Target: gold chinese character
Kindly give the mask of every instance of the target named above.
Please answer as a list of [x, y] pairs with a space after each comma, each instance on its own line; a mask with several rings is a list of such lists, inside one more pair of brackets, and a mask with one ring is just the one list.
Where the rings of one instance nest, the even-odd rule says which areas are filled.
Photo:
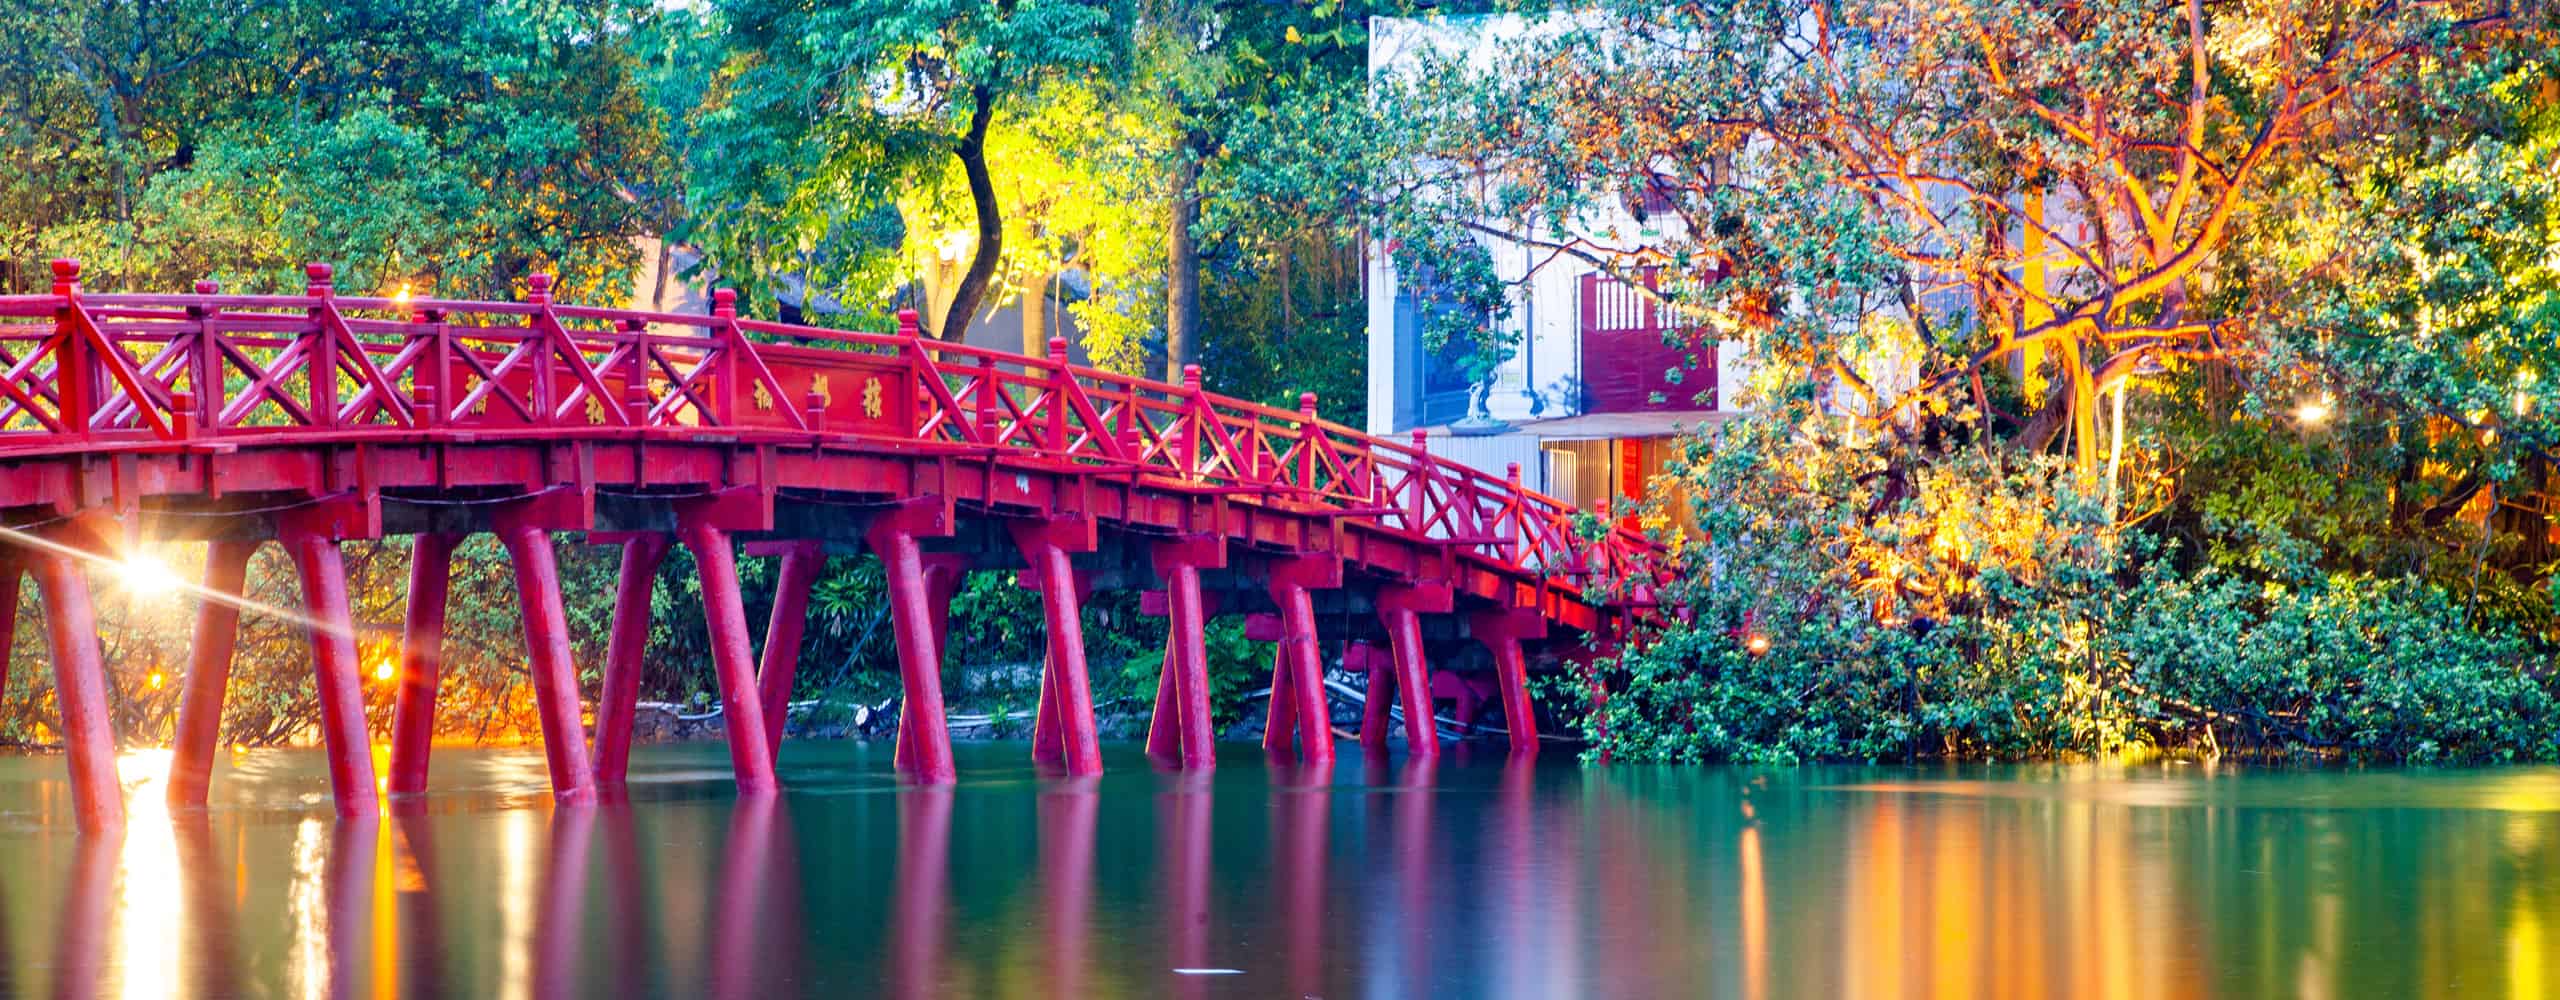
[[600, 400], [590, 395], [586, 402], [586, 413], [591, 425], [601, 425], [606, 423], [606, 412]]
[[866, 379], [862, 397], [863, 409], [866, 417], [876, 419], [882, 417], [884, 412], [884, 404], [882, 387], [878, 377], [871, 377]]
[[812, 394], [817, 398], [819, 404], [823, 405], [831, 400], [829, 375], [825, 374], [818, 374], [813, 376], [811, 390]]
[[770, 412], [773, 408], [774, 400], [766, 386], [759, 382], [754, 385], [753, 396], [754, 404], [758, 410]]

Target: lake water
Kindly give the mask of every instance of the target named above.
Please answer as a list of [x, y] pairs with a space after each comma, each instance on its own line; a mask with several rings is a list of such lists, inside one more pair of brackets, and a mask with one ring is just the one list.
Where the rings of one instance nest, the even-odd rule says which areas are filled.
[[73, 834], [60, 757], [0, 757], [0, 995], [586, 996], [1899, 997], [2539, 996], [2560, 992], [2560, 770], [2301, 772], [2202, 766], [1792, 769], [1582, 768], [1560, 754], [1530, 768], [1461, 754], [1431, 769], [1347, 759], [1326, 776], [1273, 766], [1239, 745], [1206, 780], [1152, 772], [1132, 747], [1109, 748], [1107, 777], [1078, 783], [1039, 777], [1022, 745], [961, 744], [957, 789], [906, 789], [893, 780], [886, 744], [792, 743], [783, 752], [787, 796], [743, 805], [729, 795], [725, 750], [712, 744], [642, 749], [628, 805], [554, 810], [537, 750], [439, 751], [437, 792], [409, 813], [345, 824], [328, 814], [323, 761], [313, 751], [243, 751], [218, 770], [211, 812], [174, 819], [159, 807], [162, 752], [128, 754], [131, 826], [119, 840]]

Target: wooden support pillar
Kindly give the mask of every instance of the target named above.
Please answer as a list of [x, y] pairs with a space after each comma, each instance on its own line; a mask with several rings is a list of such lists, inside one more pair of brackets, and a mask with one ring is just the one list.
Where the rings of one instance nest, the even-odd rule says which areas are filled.
[[14, 549], [0, 549], [0, 695], [6, 695], [23, 579], [27, 566]]
[[1334, 757], [1329, 705], [1323, 685], [1323, 671], [1311, 590], [1338, 588], [1342, 583], [1341, 562], [1335, 557], [1302, 556], [1273, 564], [1268, 585], [1279, 612], [1280, 626], [1265, 747], [1273, 753], [1285, 753], [1294, 741], [1302, 761], [1310, 765], [1330, 765]]
[[1396, 687], [1391, 658], [1386, 652], [1367, 642], [1346, 643], [1344, 660], [1346, 669], [1362, 673], [1365, 677], [1363, 715], [1358, 742], [1365, 752], [1382, 753], [1387, 747], [1391, 722], [1390, 709], [1396, 694]]
[[651, 627], [651, 601], [656, 575], [669, 545], [667, 537], [653, 532], [632, 534], [622, 541], [622, 553], [605, 667], [596, 712], [596, 722], [591, 761], [599, 789], [621, 788], [626, 782], [644, 656]]
[[1515, 756], [1536, 754], [1538, 742], [1534, 712], [1526, 683], [1522, 641], [1545, 638], [1546, 618], [1533, 608], [1506, 608], [1476, 612], [1469, 621], [1473, 635], [1486, 646], [1494, 660], [1510, 750]]
[[32, 567], [45, 609], [73, 801], [78, 827], [84, 834], [99, 835], [121, 830], [125, 821], [102, 657], [88, 582], [77, 557], [49, 552], [32, 557]]
[[938, 504], [916, 503], [875, 519], [866, 532], [866, 542], [883, 561], [899, 655], [906, 706], [902, 712], [897, 768], [918, 784], [944, 784], [956, 781], [956, 770], [952, 761], [940, 683], [941, 637], [936, 626], [943, 618], [935, 612], [919, 533], [947, 531], [947, 523]]
[[[1045, 768], [1067, 770], [1068, 716], [1065, 672], [1057, 664], [1057, 658], [1044, 644], [1033, 730], [1033, 758], [1035, 763]], [[1090, 599], [1090, 583], [1085, 573], [1073, 572], [1075, 600], [1079, 608]], [[1019, 585], [1036, 593], [1042, 590], [1041, 575], [1034, 570], [1025, 569], [1018, 576]], [[1089, 686], [1090, 676], [1088, 664], [1086, 676]]]
[[561, 803], [593, 802], [595, 798], [594, 776], [587, 754], [576, 669], [558, 577], [556, 554], [548, 527], [529, 514], [500, 516], [497, 533], [513, 564], [531, 676], [554, 796]]
[[[206, 804], [212, 765], [218, 746], [228, 678], [234, 658], [239, 610], [237, 604], [207, 595], [201, 600], [194, 629], [191, 659], [181, 696], [172, 744], [172, 757], [166, 793], [172, 809], [199, 808]], [[216, 541], [209, 544], [202, 586], [208, 591], [238, 599], [244, 589], [246, 569], [257, 543], [246, 541]], [[14, 606], [17, 570], [14, 565], [5, 570], [11, 581], [4, 590]], [[0, 642], [11, 633], [0, 630]]]
[[694, 557], [700, 572], [706, 623], [721, 699], [736, 784], [741, 795], [767, 795], [778, 790], [768, 746], [752, 661], [752, 650], [739, 587], [733, 546], [729, 533], [704, 516], [679, 515], [679, 537]]
[[1405, 714], [1409, 752], [1418, 757], [1436, 757], [1440, 748], [1433, 713], [1426, 658], [1422, 643], [1419, 614], [1450, 612], [1454, 596], [1446, 584], [1425, 583], [1384, 588], [1378, 598], [1379, 614], [1388, 634], [1399, 703]]
[[1246, 618], [1245, 635], [1248, 640], [1273, 642], [1271, 678], [1266, 706], [1263, 746], [1267, 756], [1276, 761], [1295, 758], [1298, 729], [1295, 704], [1288, 694], [1290, 689], [1291, 659], [1279, 615], [1256, 614]]
[[1042, 682], [1047, 709], [1036, 725], [1053, 725], [1061, 762], [1068, 775], [1081, 777], [1101, 774], [1102, 769], [1080, 619], [1080, 585], [1070, 553], [1094, 551], [1098, 543], [1096, 523], [1087, 517], [1037, 521], [1013, 521], [1007, 526], [1041, 590], [1047, 643]]
[[388, 792], [393, 796], [423, 794], [428, 780], [445, 635], [452, 555], [461, 538], [441, 532], [416, 535], [412, 542], [410, 580], [394, 713]]
[[359, 657], [349, 604], [343, 559], [336, 536], [306, 527], [288, 526], [280, 538], [301, 577], [320, 711], [320, 723], [337, 812], [342, 816], [374, 816], [379, 810], [360, 675]]
[[[789, 698], [793, 687], [810, 594], [827, 558], [822, 543], [814, 540], [795, 540], [776, 544], [781, 560], [777, 576], [777, 590], [758, 671], [759, 691], [763, 709], [769, 755], [778, 760], [779, 745], [785, 733]], [[759, 547], [752, 551], [761, 555], [771, 550]]]
[[[949, 553], [921, 553], [918, 560], [924, 579], [925, 598], [935, 657], [933, 669], [938, 680], [944, 650], [948, 649], [948, 613], [951, 602], [966, 579], [968, 561], [965, 556]], [[893, 757], [893, 766], [901, 773], [910, 773], [909, 763], [916, 758], [910, 741], [921, 729], [912, 724], [913, 702], [903, 696], [900, 701], [900, 717]]]
[[1215, 734], [1211, 717], [1204, 634], [1212, 611], [1201, 592], [1201, 570], [1227, 567], [1225, 538], [1213, 535], [1198, 535], [1154, 544], [1151, 555], [1157, 576], [1165, 582], [1169, 635], [1168, 654], [1160, 680], [1156, 714], [1151, 719], [1148, 748], [1152, 757], [1190, 770], [1215, 767]]

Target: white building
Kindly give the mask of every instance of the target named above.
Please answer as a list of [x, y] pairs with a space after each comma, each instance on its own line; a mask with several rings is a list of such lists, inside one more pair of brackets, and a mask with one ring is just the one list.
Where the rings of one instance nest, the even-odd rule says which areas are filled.
[[[1423, 349], [1424, 318], [1411, 286], [1416, 276], [1401, 274], [1386, 246], [1367, 248], [1368, 431], [1398, 437], [1417, 427], [1431, 428], [1433, 452], [1498, 474], [1515, 462], [1532, 488], [1594, 510], [1618, 496], [1642, 495], [1645, 479], [1660, 470], [1678, 432], [1731, 418], [1741, 381], [1741, 345], [1729, 340], [1697, 353], [1698, 367], [1685, 366], [1686, 350], [1664, 345], [1665, 326], [1678, 322], [1653, 300], [1588, 263], [1533, 246], [1487, 238], [1499, 276], [1512, 285], [1513, 307], [1503, 326], [1520, 334], [1518, 352], [1496, 372], [1487, 405], [1489, 415], [1510, 429], [1484, 436], [1448, 436], [1447, 427], [1468, 414], [1470, 387], [1453, 366]], [[1428, 19], [1372, 18], [1369, 71], [1373, 80], [1426, 51], [1488, 55], [1497, 41], [1537, 29], [1526, 18], [1503, 16]], [[1647, 226], [1679, 224], [1668, 211], [1645, 215], [1642, 195], [1586, 212], [1576, 223], [1592, 232], [1650, 235]], [[1683, 368], [1677, 385], [1665, 373]]]

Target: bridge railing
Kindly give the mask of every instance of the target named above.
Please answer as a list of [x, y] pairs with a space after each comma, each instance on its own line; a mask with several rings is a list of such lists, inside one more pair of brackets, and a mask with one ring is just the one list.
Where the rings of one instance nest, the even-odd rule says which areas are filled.
[[1312, 394], [1294, 411], [1211, 395], [1192, 371], [1179, 385], [1070, 364], [1061, 341], [1041, 358], [927, 339], [906, 319], [893, 335], [827, 330], [739, 318], [725, 289], [708, 316], [553, 304], [547, 276], [534, 276], [526, 302], [501, 302], [337, 296], [326, 266], [313, 265], [305, 295], [225, 295], [207, 282], [189, 294], [90, 294], [78, 287], [76, 264], [57, 262], [54, 295], [0, 297], [0, 456], [107, 446], [152, 447], [276, 435], [376, 436], [447, 432], [557, 436], [684, 435], [716, 429], [748, 439], [866, 440], [887, 446], [1092, 468], [1176, 489], [1233, 493], [1282, 508], [1356, 519], [1539, 575], [1566, 579], [1596, 601], [1638, 598], [1664, 568], [1657, 546], [1519, 483], [1433, 456], [1419, 431], [1408, 443], [1379, 438], [1317, 417]]

